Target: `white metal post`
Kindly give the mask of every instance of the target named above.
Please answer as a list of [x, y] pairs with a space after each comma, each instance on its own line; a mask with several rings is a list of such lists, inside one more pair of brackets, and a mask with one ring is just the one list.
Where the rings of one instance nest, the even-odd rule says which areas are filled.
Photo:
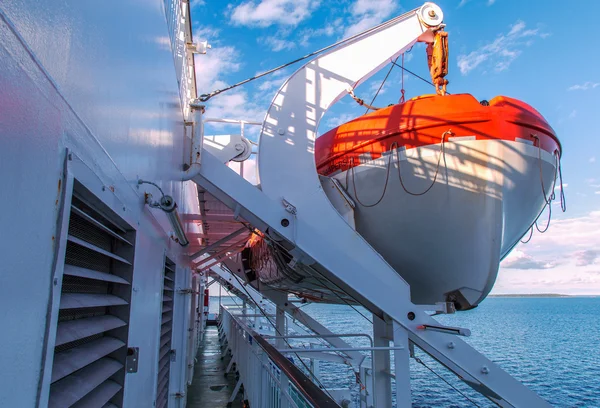
[[[377, 408], [392, 408], [391, 370], [390, 351], [374, 351], [373, 370], [372, 368], [374, 404]], [[373, 315], [374, 347], [389, 347], [390, 343], [390, 339], [388, 327], [388, 323], [381, 319], [377, 315]]]
[[196, 313], [196, 318], [198, 322], [198, 334], [196, 348], [197, 350], [200, 345], [200, 342], [203, 341], [205, 328], [205, 318], [204, 307], [205, 295], [204, 291], [206, 286], [206, 279], [204, 275], [200, 275], [200, 280], [198, 301]]
[[412, 407], [411, 398], [410, 369], [410, 356], [408, 334], [406, 330], [400, 325], [387, 316], [386, 317], [387, 328], [391, 328], [392, 334], [392, 339], [394, 343], [394, 366], [396, 389], [396, 405], [398, 408], [403, 407]]
[[373, 373], [373, 369], [369, 367], [362, 366], [360, 369], [360, 376], [362, 384], [360, 394], [360, 402], [359, 404], [360, 408], [370, 408], [375, 406], [373, 397], [374, 391]]
[[[287, 331], [285, 307], [287, 305], [288, 299], [287, 293], [269, 291], [267, 295], [276, 305], [276, 335], [281, 336], [287, 336]], [[281, 373], [280, 376], [280, 387], [279, 396], [280, 408], [288, 408], [289, 402], [285, 396], [285, 395], [289, 393], [289, 380], [285, 374]], [[279, 349], [285, 348], [285, 338], [276, 338], [276, 347]]]

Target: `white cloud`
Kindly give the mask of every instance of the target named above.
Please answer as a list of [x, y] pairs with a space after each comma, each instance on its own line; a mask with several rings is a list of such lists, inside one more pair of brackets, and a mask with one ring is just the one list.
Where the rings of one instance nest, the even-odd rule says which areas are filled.
[[585, 250], [579, 251], [575, 253], [576, 261], [576, 266], [585, 266], [594, 264], [597, 259], [600, 258], [600, 250], [594, 249], [589, 249]]
[[232, 23], [239, 25], [266, 27], [273, 25], [295, 26], [305, 19], [311, 16], [312, 12], [319, 6], [321, 0], [262, 0], [258, 1], [246, 1], [232, 9], [231, 18]]
[[[462, 7], [471, 1], [473, 0], [461, 0], [458, 6], [458, 8]], [[494, 4], [496, 0], [487, 0], [486, 3], [487, 6], [490, 6]]]
[[[229, 82], [226, 78], [239, 71], [242, 65], [240, 61], [244, 58], [235, 46], [214, 46], [205, 55], [195, 55], [196, 75], [198, 94], [205, 94], [225, 87]], [[255, 101], [262, 101], [261, 97], [250, 98], [245, 90], [241, 88], [236, 88], [213, 97], [206, 103], [207, 117], [220, 118], [241, 119], [262, 122], [267, 108], [259, 105]], [[205, 32], [211, 36], [213, 44], [219, 44], [218, 30], [207, 28]], [[253, 136], [259, 130], [254, 126], [248, 129], [248, 136]], [[223, 126], [217, 126], [213, 125], [212, 128], [223, 128]], [[206, 133], [210, 134], [211, 128]]]
[[345, 114], [338, 115], [334, 117], [330, 118], [325, 121], [326, 129], [321, 129], [322, 132], [325, 132], [329, 130], [339, 126], [357, 117], [354, 115], [350, 113], [343, 113]]
[[572, 86], [567, 89], [568, 91], [581, 90], [585, 91], [591, 89], [593, 89], [599, 86], [600, 86], [600, 83], [596, 83], [590, 82], [589, 81], [582, 84], [577, 84]]
[[218, 44], [218, 36], [220, 33], [220, 29], [209, 26], [202, 26], [194, 29], [194, 33], [195, 41], [203, 40], [207, 40], [213, 44]]
[[265, 45], [271, 49], [272, 51], [276, 52], [284, 50], [290, 50], [296, 47], [296, 44], [292, 41], [282, 39], [274, 36], [268, 37], [262, 37], [258, 39], [258, 42]]
[[[266, 98], [270, 101], [273, 97], [276, 90], [281, 87], [281, 86], [288, 77], [290, 72], [288, 69], [282, 69], [271, 74], [267, 76], [260, 78], [258, 84], [258, 90], [265, 93]], [[262, 72], [258, 72], [254, 75], [260, 74]]]
[[576, 117], [577, 113], [576, 109], [575, 111], [574, 109], [569, 115], [569, 119], [572, 119]]
[[531, 256], [524, 253], [523, 251], [515, 250], [504, 259], [502, 263], [502, 267], [510, 269], [520, 269], [524, 270], [529, 269], [550, 269], [556, 267], [558, 264], [554, 261], [544, 261], [537, 259], [535, 259]]
[[388, 86], [388, 82], [384, 83], [380, 91], [379, 88], [381, 85], [381, 81], [376, 81], [378, 82], [373, 82], [370, 84], [368, 94], [371, 95], [375, 95], [378, 91], [379, 90], [378, 96], [379, 95], [381, 95], [385, 93], [387, 89]]
[[192, 9], [196, 7], [203, 6], [205, 5], [205, 0], [191, 0], [190, 3], [190, 5]]
[[157, 44], [159, 49], [167, 51], [171, 51], [171, 45], [170, 38], [166, 36], [161, 36], [163, 37], [155, 37], [154, 40], [155, 44]]
[[590, 157], [589, 162], [590, 163], [594, 163], [596, 161], [596, 157], [594, 156], [592, 157]]
[[552, 293], [576, 295], [600, 295], [600, 271], [596, 270], [572, 270], [556, 268], [550, 271], [534, 271], [526, 273], [520, 270], [513, 270], [505, 269], [500, 272], [494, 287], [491, 293]]
[[511, 64], [522, 53], [522, 48], [531, 44], [533, 38], [542, 37], [538, 29], [526, 29], [526, 24], [522, 21], [517, 21], [506, 34], [501, 34], [493, 41], [482, 46], [478, 49], [467, 54], [458, 55], [458, 66], [462, 74], [465, 75], [481, 65], [487, 62], [489, 66], [493, 67], [494, 71], [499, 72], [508, 69]]
[[600, 211], [592, 211], [587, 215], [582, 217], [561, 219], [553, 220], [548, 232], [544, 234], [539, 234], [535, 235], [532, 243], [539, 244], [543, 247], [553, 249], [560, 248], [564, 252], [575, 252], [573, 251], [597, 247], [600, 243]]
[[311, 39], [319, 37], [329, 37], [341, 31], [344, 25], [344, 22], [342, 18], [338, 18], [331, 23], [327, 23], [323, 28], [315, 29], [307, 29], [302, 31], [298, 36], [298, 42], [301, 46], [305, 47], [309, 45]]
[[240, 69], [241, 64], [238, 60], [238, 52], [236, 48], [232, 46], [225, 46], [223, 47], [214, 47], [207, 52], [209, 53], [202, 55], [196, 55], [195, 63], [197, 71], [197, 85], [199, 93], [208, 93], [216, 89], [224, 86], [225, 84], [220, 78], [231, 73], [236, 72]]
[[[554, 293], [577, 294], [600, 294], [600, 211], [593, 211], [584, 216], [580, 217], [553, 220], [548, 231], [544, 234], [535, 233], [530, 243], [526, 244], [519, 244], [515, 250], [502, 262], [494, 293]], [[530, 271], [524, 273], [525, 268]]]
[[380, 23], [390, 16], [395, 11], [397, 7], [393, 0], [356, 0], [351, 7], [351, 24], [345, 31], [343, 37], [348, 37], [361, 32], [374, 26]]
[[589, 185], [594, 188], [599, 188], [600, 186], [600, 180], [598, 179], [592, 178], [590, 178], [585, 180], [585, 182]]

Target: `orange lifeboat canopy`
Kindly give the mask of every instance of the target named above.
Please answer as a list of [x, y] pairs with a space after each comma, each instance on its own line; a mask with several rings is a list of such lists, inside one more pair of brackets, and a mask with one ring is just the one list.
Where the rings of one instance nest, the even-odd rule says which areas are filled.
[[502, 140], [523, 142], [538, 146], [550, 153], [562, 153], [561, 145], [554, 131], [540, 113], [528, 104], [515, 99], [503, 96], [497, 96], [487, 103], [478, 101], [470, 94], [443, 95], [428, 95], [420, 96], [403, 103], [380, 109], [357, 118], [325, 133], [316, 140], [315, 158], [319, 174], [329, 176], [361, 164], [361, 158], [365, 161], [379, 158], [382, 154], [396, 148], [403, 147], [407, 149], [441, 143], [443, 134], [451, 129], [454, 137], [473, 137], [477, 140]]

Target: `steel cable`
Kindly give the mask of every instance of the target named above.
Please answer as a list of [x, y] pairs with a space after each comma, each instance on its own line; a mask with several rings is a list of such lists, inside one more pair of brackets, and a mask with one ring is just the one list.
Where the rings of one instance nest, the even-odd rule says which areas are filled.
[[412, 357], [416, 360], [414, 361], [416, 361], [422, 365], [443, 381], [450, 387], [454, 390], [461, 395], [475, 406], [480, 407], [478, 404], [461, 391], [457, 388], [453, 386], [453, 385], [427, 365], [419, 358], [415, 356]]
[[358, 196], [355, 180], [356, 172], [355, 174], [354, 157], [351, 158], [350, 163], [350, 169], [346, 173], [346, 190], [349, 186], [349, 176], [352, 172], [352, 181], [354, 197], [358, 203], [367, 208], [373, 207], [379, 204], [383, 199], [387, 190], [390, 170], [394, 153], [396, 154], [396, 161], [399, 181], [404, 191], [411, 196], [421, 196], [429, 192], [436, 182], [439, 172], [442, 156], [445, 161], [445, 143], [446, 135], [454, 133], [449, 129], [442, 134], [435, 173], [431, 184], [423, 192], [417, 193], [412, 192], [407, 189], [402, 178], [400, 166], [401, 167], [400, 153], [398, 151], [398, 142], [393, 142], [390, 147], [386, 169], [386, 177], [382, 193], [378, 200], [372, 204], [364, 204]]

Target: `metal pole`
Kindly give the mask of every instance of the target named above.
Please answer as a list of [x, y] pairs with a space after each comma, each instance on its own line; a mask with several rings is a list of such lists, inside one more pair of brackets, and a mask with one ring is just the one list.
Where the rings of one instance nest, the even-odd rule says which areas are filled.
[[[392, 408], [392, 399], [391, 380], [390, 376], [386, 373], [391, 371], [390, 353], [389, 350], [375, 352], [372, 364], [373, 366], [373, 381], [374, 385], [373, 394], [375, 399], [374, 403], [376, 407], [387, 408]], [[377, 315], [373, 315], [373, 321], [374, 343], [376, 347], [389, 347], [389, 340], [387, 326], [386, 322], [380, 319]]]
[[325, 352], [332, 351], [330, 352], [338, 351], [342, 352], [351, 351], [390, 351], [405, 350], [406, 348], [402, 346], [395, 346], [391, 347], [359, 347], [337, 348], [333, 347], [329, 348], [328, 347], [320, 348], [286, 348], [278, 349], [276, 350], [283, 354], [301, 352], [307, 353], [312, 352]]
[[404, 328], [387, 316], [385, 320], [389, 319], [393, 333], [393, 338], [394, 346], [399, 347], [394, 349], [394, 361], [396, 390], [396, 399], [398, 407], [411, 407], [410, 361], [410, 352], [409, 347], [408, 334]]

